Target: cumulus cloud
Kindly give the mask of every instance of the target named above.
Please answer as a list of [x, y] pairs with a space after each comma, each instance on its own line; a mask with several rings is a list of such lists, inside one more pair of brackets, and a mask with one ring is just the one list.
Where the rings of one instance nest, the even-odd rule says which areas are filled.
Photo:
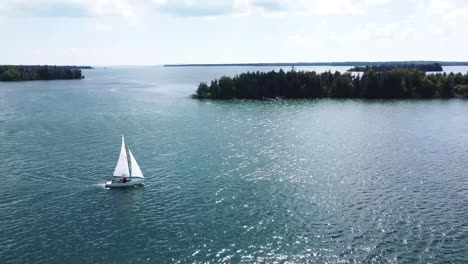
[[336, 15], [361, 14], [365, 12], [367, 7], [373, 5], [389, 3], [392, 0], [0, 0], [0, 11], [4, 16], [12, 12], [32, 15], [49, 16], [120, 16], [128, 18], [139, 16], [139, 11], [143, 10], [147, 11], [149, 10], [165, 14], [169, 14], [181, 17], [214, 16], [256, 14], [286, 13], [291, 14]]
[[[406, 1], [407, 6], [411, 11], [409, 15], [396, 20], [390, 20], [386, 19], [378, 21], [374, 21], [370, 20], [360, 25], [354, 23], [352, 27], [345, 27], [336, 23], [327, 23], [328, 18], [321, 22], [311, 29], [313, 36], [320, 36], [320, 41], [337, 44], [344, 45], [351, 43], [381, 43], [406, 43], [406, 45], [411, 45], [415, 43], [421, 43], [420, 45], [427, 45], [428, 41], [443, 41], [446, 39], [457, 39], [461, 42], [465, 42], [468, 31], [468, 4], [462, 1], [452, 0], [438, 1], [440, 0], [416, 1]], [[302, 34], [294, 34], [288, 37], [288, 44], [299, 46], [307, 46], [316, 41], [307, 33]], [[378, 0], [367, 0], [373, 5], [391, 4], [399, 0], [388, 1]]]
[[179, 17], [210, 17], [248, 15], [266, 15], [275, 14], [288, 15], [333, 16], [360, 15], [372, 13], [372, 8], [386, 5], [390, 7], [394, 4], [408, 5], [422, 9], [426, 12], [431, 12], [432, 16], [447, 20], [458, 21], [468, 17], [468, 6], [464, 0], [0, 0], [0, 16], [10, 15], [15, 17], [19, 14], [34, 16], [117, 16], [130, 19], [147, 15], [164, 14]]
[[[303, 14], [328, 15], [358, 14], [363, 12], [362, 5], [363, 1], [343, 0], [228, 0], [224, 1], [204, 0], [175, 0], [171, 1], [165, 0], [152, 0], [161, 12], [168, 13], [179, 16], [194, 16], [217, 15], [233, 15], [246, 14], [261, 13], [265, 14], [276, 13]], [[353, 3], [358, 1], [360, 4]]]
[[282, 12], [286, 11], [288, 6], [285, 1], [275, 0], [226, 0], [222, 1], [206, 0], [152, 0], [152, 2], [155, 6], [157, 11], [165, 14], [169, 14], [181, 17], [219, 16], [243, 15], [250, 14], [254, 12], [262, 12], [266, 13], [275, 12]]
[[119, 16], [127, 18], [135, 17], [134, 7], [135, 1], [127, 0], [1, 0], [0, 5], [0, 15], [6, 16], [7, 15], [15, 16], [19, 15], [52, 17], [56, 16], [69, 17], [92, 16]]
[[233, 1], [215, 1], [203, 0], [199, 1], [189, 0], [174, 1], [160, 0], [156, 0], [152, 2], [156, 5], [157, 11], [183, 17], [196, 16], [216, 16], [229, 14], [235, 12], [234, 5]]

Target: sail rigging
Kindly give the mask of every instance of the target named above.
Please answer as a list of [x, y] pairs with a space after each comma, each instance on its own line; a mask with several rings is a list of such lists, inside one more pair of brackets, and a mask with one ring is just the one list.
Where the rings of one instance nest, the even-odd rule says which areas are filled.
[[129, 148], [129, 150], [128, 151], [130, 156], [131, 172], [131, 177], [136, 178], [144, 178], [143, 174], [137, 162]]
[[122, 137], [122, 143], [120, 155], [115, 169], [114, 172], [113, 176], [118, 177], [128, 177], [130, 176], [130, 172], [129, 170], [127, 154], [125, 144], [125, 140], [123, 134]]

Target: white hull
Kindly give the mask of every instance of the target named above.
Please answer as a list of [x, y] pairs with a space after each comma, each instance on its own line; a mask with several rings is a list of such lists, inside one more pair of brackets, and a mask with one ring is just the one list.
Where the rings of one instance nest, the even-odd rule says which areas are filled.
[[144, 179], [142, 178], [138, 179], [132, 179], [132, 180], [125, 183], [119, 182], [121, 183], [117, 182], [108, 181], [105, 186], [106, 187], [112, 188], [117, 187], [128, 187], [139, 186], [144, 184]]

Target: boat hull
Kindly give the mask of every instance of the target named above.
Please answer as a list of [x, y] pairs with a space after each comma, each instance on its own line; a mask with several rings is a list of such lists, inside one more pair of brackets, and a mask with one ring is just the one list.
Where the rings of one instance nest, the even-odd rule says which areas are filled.
[[120, 182], [116, 182], [108, 181], [105, 185], [105, 187], [112, 188], [120, 188], [131, 187], [140, 186], [144, 184], [144, 179], [132, 179], [132, 180], [125, 183]]

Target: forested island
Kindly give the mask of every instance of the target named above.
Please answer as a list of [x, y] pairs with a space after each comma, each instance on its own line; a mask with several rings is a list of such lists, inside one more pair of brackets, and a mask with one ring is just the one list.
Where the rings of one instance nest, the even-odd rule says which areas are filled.
[[83, 79], [84, 77], [81, 70], [82, 68], [91, 69], [93, 68], [90, 66], [62, 66], [34, 65], [35, 66], [21, 65], [18, 66], [14, 65], [4, 65], [0, 67], [0, 81], [21, 81], [44, 80], [54, 80], [77, 79]]
[[370, 69], [361, 74], [357, 74], [334, 72], [329, 72], [320, 73], [304, 71], [292, 71], [249, 72], [238, 75], [233, 78], [224, 76], [217, 80], [213, 80], [210, 84], [201, 83], [193, 97], [201, 99], [219, 99], [223, 100], [238, 99], [267, 100], [283, 98], [288, 99], [327, 98], [353, 98], [376, 99], [419, 98], [439, 98], [468, 97], [468, 74], [428, 74], [416, 69], [405, 69], [397, 68], [392, 70], [380, 71]]
[[425, 72], [442, 72], [443, 70], [442, 66], [438, 63], [433, 63], [435, 64], [383, 64], [379, 65], [363, 66], [356, 66], [348, 70], [348, 71], [353, 72], [365, 72], [371, 69], [375, 70], [376, 71], [386, 71], [396, 69], [416, 69]]

